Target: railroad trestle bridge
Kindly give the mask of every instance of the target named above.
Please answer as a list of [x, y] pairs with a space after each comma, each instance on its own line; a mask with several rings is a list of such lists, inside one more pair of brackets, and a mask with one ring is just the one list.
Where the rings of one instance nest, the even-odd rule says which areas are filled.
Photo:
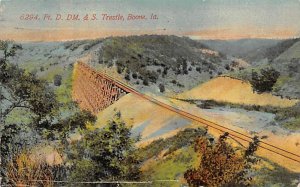
[[78, 103], [80, 108], [91, 112], [96, 115], [100, 111], [104, 109], [112, 104], [124, 95], [128, 93], [125, 89], [120, 87], [116, 82], [104, 75], [100, 72], [95, 71], [95, 70], [82, 62], [78, 62], [75, 66], [73, 74], [73, 80], [72, 99]]

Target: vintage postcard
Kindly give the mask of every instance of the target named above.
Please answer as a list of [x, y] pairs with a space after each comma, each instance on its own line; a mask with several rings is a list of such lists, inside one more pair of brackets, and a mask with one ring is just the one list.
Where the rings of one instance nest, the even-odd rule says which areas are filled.
[[264, 186], [291, 186], [300, 187], [300, 0], [25, 0], [0, 0], [0, 152], [0, 186], [179, 186], [203, 187]]

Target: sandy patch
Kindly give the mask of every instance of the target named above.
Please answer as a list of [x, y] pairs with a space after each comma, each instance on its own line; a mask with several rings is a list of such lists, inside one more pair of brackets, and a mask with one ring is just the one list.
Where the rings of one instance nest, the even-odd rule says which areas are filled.
[[253, 93], [251, 86], [248, 82], [243, 82], [243, 81], [227, 77], [218, 77], [197, 87], [196, 87], [191, 90], [176, 96], [180, 99], [203, 100], [213, 100], [223, 102], [227, 102], [236, 104], [255, 105], [267, 106], [267, 105], [279, 107], [290, 107], [296, 104], [298, 100], [283, 99], [279, 97], [266, 93], [261, 94]]

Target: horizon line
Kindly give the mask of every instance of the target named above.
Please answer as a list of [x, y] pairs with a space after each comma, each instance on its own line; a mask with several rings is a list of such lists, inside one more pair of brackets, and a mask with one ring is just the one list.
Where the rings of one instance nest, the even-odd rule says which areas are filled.
[[61, 42], [78, 41], [89, 40], [104, 39], [114, 37], [120, 37], [139, 36], [155, 35], [158, 36], [170, 36], [187, 37], [193, 40], [215, 40], [224, 41], [243, 40], [284, 40], [295, 39], [300, 38], [300, 36], [282, 37], [242, 37], [232, 38], [212, 37], [205, 37], [201, 38], [201, 36], [197, 36], [197, 37], [189, 35], [180, 35], [173, 33], [175, 34], [158, 34], [152, 33], [154, 34], [148, 34], [147, 33], [143, 34], [117, 35], [106, 36], [100, 37], [102, 36], [96, 37], [81, 37], [75, 38], [77, 37], [72, 38], [60, 39], [59, 38], [55, 39], [36, 39], [38, 40], [32, 39], [23, 39], [3, 38], [5, 39], [0, 38], [0, 40], [10, 40], [23, 43], [28, 43], [33, 42], [31, 43], [48, 42]]

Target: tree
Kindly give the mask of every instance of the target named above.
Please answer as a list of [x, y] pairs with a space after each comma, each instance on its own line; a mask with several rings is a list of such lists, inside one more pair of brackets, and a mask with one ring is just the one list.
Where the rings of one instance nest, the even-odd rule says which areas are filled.
[[34, 114], [34, 118], [37, 125], [38, 124], [43, 121], [41, 120], [44, 118], [58, 107], [56, 99], [54, 92], [48, 85], [45, 81], [36, 78], [35, 74], [28, 73], [14, 65], [10, 64], [6, 64], [5, 72], [5, 76], [1, 78], [0, 82], [1, 90], [1, 103], [8, 103], [2, 108], [1, 120], [5, 121], [5, 118], [14, 110], [18, 108], [22, 108], [30, 111]]
[[16, 50], [21, 49], [22, 49], [22, 46], [19, 44], [15, 44], [14, 42], [10, 41], [6, 41], [0, 40], [0, 49], [3, 53], [5, 63], [7, 61], [9, 57], [14, 56], [16, 52]]
[[46, 127], [47, 130], [51, 130], [50, 131], [47, 138], [51, 138], [54, 139], [54, 136], [57, 135], [59, 136], [59, 140], [61, 141], [62, 145], [67, 146], [67, 139], [69, 135], [69, 133], [75, 130], [76, 129], [84, 130], [86, 129], [86, 125], [87, 123], [94, 124], [97, 118], [88, 111], [84, 110], [82, 111], [78, 111], [71, 115], [65, 119], [61, 119], [56, 123], [52, 124], [48, 127]]
[[[25, 138], [29, 138], [29, 136], [24, 136], [24, 133], [28, 135], [31, 134], [30, 140], [33, 140], [38, 135], [31, 132], [36, 132], [36, 129], [41, 128], [47, 124], [48, 124], [57, 108], [57, 102], [53, 91], [46, 82], [38, 79], [34, 74], [26, 72], [15, 65], [9, 63], [9, 57], [15, 56], [15, 51], [22, 48], [21, 46], [8, 41], [0, 41], [0, 50], [4, 53], [3, 58], [0, 59], [0, 105], [1, 103], [0, 116], [1, 158], [1, 176], [6, 178], [6, 170], [7, 164], [12, 155], [19, 151], [19, 148], [26, 144]], [[7, 124], [6, 121], [7, 117], [15, 110], [20, 108], [26, 110], [32, 122], [29, 124]]]
[[147, 77], [144, 77], [143, 80], [143, 85], [148, 86], [149, 86], [149, 81]]
[[[111, 121], [102, 129], [87, 133], [84, 137], [74, 148], [77, 155], [70, 155], [74, 158], [77, 158], [71, 174], [71, 180], [137, 180], [140, 175], [140, 171], [139, 166], [140, 162], [137, 156], [137, 150], [134, 145], [137, 141], [137, 139], [131, 137], [130, 127], [129, 129], [121, 118], [121, 114], [117, 113]], [[93, 173], [89, 172], [93, 170]]]
[[54, 76], [54, 78], [53, 82], [55, 86], [60, 86], [62, 81], [62, 76], [57, 74]]
[[133, 72], [132, 75], [133, 79], [137, 79], [138, 76], [136, 72]]
[[130, 74], [128, 74], [126, 73], [124, 78], [129, 81], [130, 81]]
[[165, 91], [165, 86], [163, 84], [159, 84], [159, 88], [160, 92], [164, 93], [163, 92]]
[[280, 75], [280, 73], [273, 68], [268, 68], [264, 69], [260, 69], [260, 74], [256, 73], [258, 72], [252, 71], [252, 74], [250, 82], [253, 89], [255, 91], [259, 93], [268, 92], [272, 91], [272, 89], [273, 87]]
[[226, 142], [226, 140], [229, 134], [224, 132], [224, 135], [221, 135], [216, 143], [210, 142], [206, 137], [201, 137], [196, 140], [194, 150], [199, 153], [201, 159], [199, 168], [194, 169], [190, 169], [185, 172], [184, 177], [187, 181], [190, 186], [224, 186], [222, 185], [234, 186], [234, 184], [246, 184], [250, 182], [248, 175], [252, 165], [258, 161], [254, 156], [254, 153], [257, 149], [259, 142], [258, 138], [256, 136], [254, 139], [249, 145], [248, 149], [244, 153], [236, 151]]

